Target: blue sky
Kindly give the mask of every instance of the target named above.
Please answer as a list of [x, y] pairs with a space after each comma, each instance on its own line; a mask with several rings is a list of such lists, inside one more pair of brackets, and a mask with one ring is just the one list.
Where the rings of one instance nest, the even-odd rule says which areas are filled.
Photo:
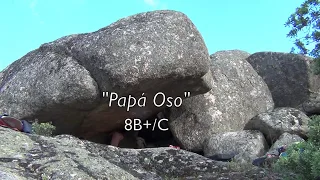
[[262, 51], [268, 51], [289, 52], [293, 45], [292, 41], [286, 35], [289, 29], [284, 27], [285, 22], [289, 16], [304, 0], [190, 0], [2, 0], [0, 3], [1, 30], [0, 37], [0, 71], [14, 61], [20, 58], [30, 51], [38, 48], [41, 44], [52, 41], [66, 35], [90, 32], [95, 31], [112, 23], [120, 19], [137, 13], [162, 9], [176, 10], [185, 13], [194, 23], [202, 35], [208, 48], [210, 54], [220, 50], [240, 49], [252, 53]]

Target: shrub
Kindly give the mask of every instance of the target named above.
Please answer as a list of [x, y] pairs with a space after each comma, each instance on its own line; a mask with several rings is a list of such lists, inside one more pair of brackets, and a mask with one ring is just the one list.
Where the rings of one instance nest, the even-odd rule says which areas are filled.
[[309, 132], [308, 137], [310, 138], [307, 140], [316, 146], [320, 146], [320, 115], [317, 116], [312, 116], [311, 119], [312, 119], [309, 123]]
[[53, 136], [53, 134], [56, 128], [52, 124], [52, 122], [42, 123], [38, 123], [37, 119], [32, 125], [33, 133], [40, 135], [47, 136]]
[[288, 147], [287, 152], [287, 157], [283, 157], [278, 160], [274, 165], [274, 169], [283, 173], [291, 172], [295, 174], [295, 179], [314, 179], [320, 175], [320, 116], [312, 116], [310, 122], [308, 123], [309, 127], [308, 139], [306, 142], [302, 142], [294, 144]]

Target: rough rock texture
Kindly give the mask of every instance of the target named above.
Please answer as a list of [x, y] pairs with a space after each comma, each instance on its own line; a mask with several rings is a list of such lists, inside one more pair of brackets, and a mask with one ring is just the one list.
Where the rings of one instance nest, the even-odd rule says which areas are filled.
[[320, 94], [319, 96], [313, 99], [308, 100], [306, 101], [298, 107], [298, 109], [304, 112], [308, 115], [313, 115], [315, 114], [320, 115]]
[[311, 73], [311, 65], [312, 59], [308, 57], [300, 55], [286, 53], [272, 52], [260, 52], [250, 55], [247, 60], [264, 80], [268, 86], [272, 94], [273, 99], [275, 103], [275, 107], [293, 107], [295, 108], [312, 97], [319, 93], [320, 85], [320, 77], [316, 76]]
[[181, 178], [182, 179], [264, 179], [274, 179], [275, 175], [263, 170], [254, 167], [240, 171], [236, 171], [224, 163], [213, 161], [202, 156], [187, 151], [168, 148], [163, 148], [141, 149], [137, 150], [131, 149], [121, 149], [111, 146], [107, 146], [79, 140], [79, 139], [69, 135], [60, 135], [54, 138], [32, 135], [28, 135], [0, 127], [0, 150], [0, 165], [1, 169], [0, 174], [0, 178], [9, 180], [26, 179], [30, 180], [37, 179], [53, 179], [51, 180], [63, 179], [78, 180], [79, 178], [88, 180], [99, 179], [139, 179], [143, 180], [156, 179], [154, 180]]
[[[1, 94], [0, 101], [0, 112], [5, 112], [17, 118], [24, 119], [32, 119], [37, 118], [40, 122], [51, 121], [57, 126], [58, 133], [69, 133], [88, 137], [98, 133], [124, 127], [125, 118], [139, 118], [143, 120], [159, 111], [153, 104], [154, 93], [162, 92], [167, 96], [184, 98], [184, 91], [190, 91], [191, 96], [208, 92], [211, 88], [211, 76], [209, 72], [209, 55], [203, 39], [194, 25], [186, 15], [175, 11], [154, 11], [139, 14], [124, 18], [106, 27], [91, 33], [70, 35], [45, 44], [13, 63], [1, 73], [0, 90]], [[110, 93], [108, 98], [102, 98], [102, 92], [116, 92], [120, 97], [130, 95], [140, 98], [143, 92], [147, 100], [146, 107], [142, 108], [136, 107], [127, 112], [125, 108], [118, 108], [116, 100], [109, 106]], [[159, 102], [161, 97], [157, 97]]]
[[204, 150], [204, 155], [207, 157], [217, 154], [225, 154], [236, 153], [235, 161], [244, 162], [250, 162], [254, 159], [265, 154], [269, 147], [262, 133], [258, 131], [239, 131], [235, 132], [232, 132], [217, 134], [205, 141]]
[[291, 134], [286, 132], [282, 134], [277, 141], [273, 144], [269, 150], [269, 151], [273, 151], [280, 147], [284, 145], [289, 146], [294, 143], [297, 142], [301, 142], [305, 141], [304, 139], [299, 136], [295, 134]]
[[287, 108], [277, 108], [270, 112], [260, 114], [249, 121], [246, 125], [244, 129], [249, 130], [258, 130], [262, 132], [265, 136], [269, 144], [273, 144], [283, 133], [287, 132], [293, 134], [299, 135], [301, 137], [306, 138], [308, 130], [308, 123], [310, 118], [298, 109], [291, 108]]
[[201, 151], [203, 143], [209, 134], [242, 130], [245, 125], [250, 119], [259, 114], [273, 109], [273, 101], [271, 95], [267, 86], [262, 79], [245, 59], [249, 54], [243, 51], [234, 50], [228, 51], [219, 51], [211, 56], [211, 70], [214, 81], [212, 90], [207, 93], [186, 99], [181, 107], [177, 108], [171, 108], [170, 123], [170, 127], [174, 135], [180, 142], [184, 148], [196, 151]]

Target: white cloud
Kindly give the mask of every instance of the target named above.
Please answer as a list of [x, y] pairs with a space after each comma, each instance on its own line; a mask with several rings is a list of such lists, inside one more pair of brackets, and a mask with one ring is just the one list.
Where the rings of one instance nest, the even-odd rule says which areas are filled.
[[155, 7], [158, 5], [158, 1], [154, 0], [144, 0], [144, 4], [145, 3], [150, 6]]
[[147, 4], [147, 5], [153, 7], [151, 8], [163, 9], [167, 9], [167, 5], [161, 2], [159, 1], [161, 0], [144, 0], [144, 3]]
[[29, 8], [31, 9], [31, 12], [35, 19], [36, 21], [37, 19], [38, 23], [42, 25], [45, 24], [45, 20], [44, 22], [41, 17], [40, 18], [38, 11], [37, 13], [38, 0], [31, 0], [29, 4]]
[[32, 0], [30, 3], [30, 8], [33, 9], [34, 9], [37, 4], [37, 0]]
[[76, 5], [84, 5], [86, 2], [86, 0], [73, 0], [73, 3]]
[[38, 16], [38, 13], [36, 11], [37, 2], [39, 1], [36, 0], [32, 0], [29, 5], [29, 6], [31, 10], [33, 15]]

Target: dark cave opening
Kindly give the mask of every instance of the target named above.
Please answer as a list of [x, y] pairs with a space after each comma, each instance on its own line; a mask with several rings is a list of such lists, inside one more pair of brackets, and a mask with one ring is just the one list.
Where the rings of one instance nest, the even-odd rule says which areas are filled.
[[[181, 148], [179, 149], [184, 149], [182, 145], [176, 140], [173, 134], [170, 129], [169, 121], [162, 121], [159, 125], [161, 128], [158, 127], [153, 129], [152, 127], [147, 128], [143, 125], [141, 130], [134, 131], [134, 130], [130, 131], [126, 131], [124, 128], [116, 130], [112, 132], [108, 133], [102, 133], [95, 138], [97, 139], [90, 139], [90, 141], [102, 144], [111, 145], [112, 137], [114, 132], [117, 132], [123, 134], [123, 139], [119, 143], [117, 147], [122, 148], [136, 149], [153, 148], [168, 147], [173, 146]], [[155, 124], [154, 120], [159, 122], [159, 119], [169, 119], [170, 112], [169, 108], [164, 110], [148, 118], [150, 124]], [[201, 155], [205, 154], [201, 151], [197, 152], [189, 150], [188, 151]]]
[[[168, 111], [164, 111], [160, 112], [148, 118], [148, 123], [152, 124], [157, 124], [155, 128], [151, 127], [142, 126], [142, 129], [137, 131], [131, 130], [133, 131], [127, 131], [124, 129], [120, 129], [118, 132], [122, 133], [124, 137], [120, 142], [118, 147], [123, 148], [131, 148], [138, 149], [145, 148], [168, 147], [171, 145], [175, 146], [179, 146], [180, 145], [176, 142], [174, 137], [171, 131], [169, 126], [169, 122], [165, 120], [161, 121], [158, 120], [164, 119], [168, 119]], [[110, 134], [107, 142], [111, 142], [112, 134]], [[140, 145], [143, 143], [143, 146]]]

